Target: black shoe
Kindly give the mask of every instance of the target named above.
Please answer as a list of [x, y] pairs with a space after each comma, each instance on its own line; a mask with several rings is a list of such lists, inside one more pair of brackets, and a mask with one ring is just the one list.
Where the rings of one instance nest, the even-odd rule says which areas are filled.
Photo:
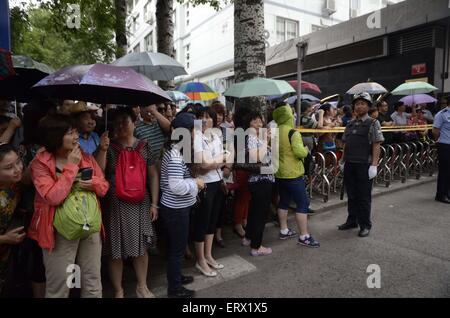
[[436, 201], [448, 204], [450, 204], [450, 199], [446, 197], [436, 197], [435, 200]]
[[187, 289], [183, 287], [180, 287], [179, 289], [173, 292], [168, 292], [168, 297], [171, 298], [191, 298], [195, 296], [195, 291]]
[[359, 232], [358, 236], [361, 237], [365, 237], [369, 236], [370, 230], [368, 229], [361, 229]]
[[315, 211], [309, 208], [308, 209], [307, 214], [310, 215], [315, 215]]
[[357, 226], [359, 225], [355, 224], [348, 223], [347, 222], [343, 224], [339, 226], [338, 225], [338, 230], [344, 231], [347, 230], [353, 229], [359, 227]]
[[181, 283], [182, 285], [186, 285], [192, 283], [194, 280], [193, 276], [186, 276], [182, 275], [181, 278]]

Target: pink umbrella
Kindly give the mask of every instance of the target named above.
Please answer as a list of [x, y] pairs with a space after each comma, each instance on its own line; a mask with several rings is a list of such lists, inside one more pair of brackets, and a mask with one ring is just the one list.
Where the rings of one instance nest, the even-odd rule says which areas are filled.
[[54, 98], [80, 100], [97, 103], [108, 104], [143, 105], [148, 105], [171, 100], [167, 93], [157, 86], [148, 78], [127, 67], [121, 67], [103, 64], [94, 64], [92, 65], [76, 65], [67, 67], [49, 75], [38, 82], [32, 89], [37, 92]]
[[[320, 94], [321, 93], [322, 93], [318, 85], [308, 82], [302, 80], [301, 82], [301, 86], [302, 90], [307, 90], [315, 92]], [[297, 87], [297, 80], [293, 80], [288, 82], [295, 90]]]
[[402, 102], [406, 105], [410, 106], [414, 104], [419, 104], [436, 103], [437, 101], [436, 99], [429, 95], [425, 94], [414, 94], [416, 95], [412, 95], [406, 96], [399, 100]]

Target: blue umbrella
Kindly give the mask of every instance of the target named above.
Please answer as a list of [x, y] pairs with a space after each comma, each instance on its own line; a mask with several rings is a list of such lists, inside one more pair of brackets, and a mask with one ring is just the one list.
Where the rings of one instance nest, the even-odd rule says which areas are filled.
[[[307, 94], [302, 94], [301, 97], [302, 101], [303, 100], [314, 102], [318, 102], [321, 100], [311, 95]], [[297, 101], [297, 94], [286, 99], [285, 102], [291, 105], [295, 105]]]
[[172, 100], [174, 102], [185, 101], [189, 101], [191, 100], [188, 96], [183, 93], [179, 91], [166, 91], [166, 92]]

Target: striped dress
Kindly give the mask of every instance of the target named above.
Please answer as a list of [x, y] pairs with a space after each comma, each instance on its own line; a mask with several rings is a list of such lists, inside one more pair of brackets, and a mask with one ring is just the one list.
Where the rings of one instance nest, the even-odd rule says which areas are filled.
[[183, 159], [183, 157], [176, 145], [164, 153], [161, 165], [161, 173], [160, 186], [162, 194], [160, 203], [166, 207], [176, 209], [186, 208], [192, 206], [196, 203], [196, 197], [198, 192], [198, 188], [195, 179], [191, 177], [189, 170]]

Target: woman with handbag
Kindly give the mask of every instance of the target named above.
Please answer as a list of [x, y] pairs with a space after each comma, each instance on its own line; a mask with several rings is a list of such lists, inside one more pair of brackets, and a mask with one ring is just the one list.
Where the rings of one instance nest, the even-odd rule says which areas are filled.
[[218, 269], [223, 269], [225, 266], [217, 262], [212, 256], [212, 247], [217, 224], [224, 195], [222, 191], [223, 176], [222, 169], [226, 158], [223, 147], [223, 141], [215, 131], [214, 127], [217, 126], [217, 114], [212, 108], [206, 107], [197, 113], [197, 118], [202, 119], [202, 131], [194, 131], [194, 162], [199, 163], [202, 171], [199, 176], [206, 184], [205, 188], [199, 195], [201, 202], [195, 211], [194, 224], [194, 237], [197, 262], [195, 266], [202, 274], [208, 277], [215, 277]]
[[46, 116], [40, 123], [41, 140], [45, 150], [38, 153], [30, 166], [32, 180], [36, 189], [35, 202], [34, 206], [35, 210], [28, 233], [29, 237], [37, 241], [42, 249], [47, 281], [46, 288], [46, 298], [68, 298], [70, 289], [67, 283], [68, 277], [68, 271], [72, 271], [74, 278], [74, 287], [81, 287], [81, 297], [102, 298], [102, 288], [100, 271], [101, 261], [101, 240], [100, 233], [102, 225], [102, 221], [98, 198], [105, 195], [109, 186], [105, 179], [102, 171], [93, 157], [81, 151], [78, 142], [78, 133], [69, 117], [62, 115]]
[[[275, 180], [273, 173], [269, 173], [261, 169], [271, 161], [271, 152], [267, 142], [268, 136], [265, 137], [260, 135], [260, 129], [263, 128], [263, 120], [262, 115], [258, 112], [250, 112], [247, 116], [246, 128], [249, 127], [250, 131], [246, 141], [246, 162], [244, 165], [237, 163], [235, 167], [249, 171], [248, 187], [251, 195], [248, 216], [248, 221], [245, 236], [242, 240], [242, 245], [251, 247], [250, 255], [255, 256], [263, 256], [272, 254], [272, 249], [262, 245], [263, 235], [265, 225], [266, 217], [269, 213], [272, 196], [272, 187]], [[266, 149], [265, 153], [262, 152]]]
[[23, 242], [26, 236], [23, 226], [17, 227], [12, 227], [13, 218], [21, 196], [21, 189], [19, 184], [23, 175], [23, 164], [14, 148], [8, 144], [1, 144], [0, 147], [0, 296], [4, 295], [8, 297], [7, 291], [3, 290], [8, 274], [10, 250], [10, 246], [15, 246]]

